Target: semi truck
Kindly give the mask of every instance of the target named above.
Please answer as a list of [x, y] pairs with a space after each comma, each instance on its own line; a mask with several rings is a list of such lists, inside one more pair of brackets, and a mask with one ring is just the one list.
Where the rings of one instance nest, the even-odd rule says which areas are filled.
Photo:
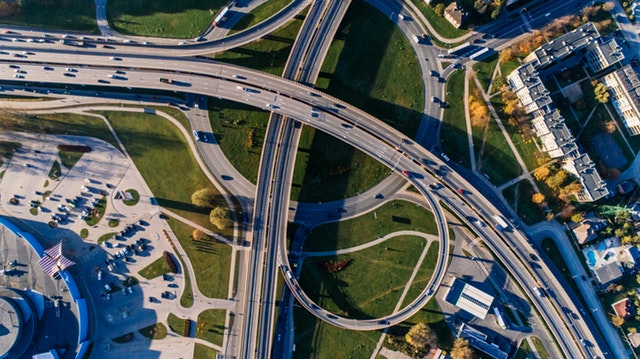
[[495, 222], [496, 227], [500, 230], [503, 231], [507, 230], [509, 227], [508, 223], [499, 215], [494, 215], [493, 218]]

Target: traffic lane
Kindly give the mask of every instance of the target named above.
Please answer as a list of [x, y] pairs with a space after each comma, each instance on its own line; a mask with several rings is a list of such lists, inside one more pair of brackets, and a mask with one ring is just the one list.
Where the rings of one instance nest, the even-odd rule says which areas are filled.
[[[396, 136], [391, 136], [394, 137]], [[357, 112], [356, 110], [355, 112]]]

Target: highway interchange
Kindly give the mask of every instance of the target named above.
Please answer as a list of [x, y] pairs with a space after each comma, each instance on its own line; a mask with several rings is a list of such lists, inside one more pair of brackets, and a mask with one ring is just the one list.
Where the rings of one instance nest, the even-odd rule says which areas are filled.
[[[182, 91], [238, 101], [282, 114], [291, 120], [279, 119], [287, 126], [275, 126], [273, 132], [268, 132], [263, 152], [272, 154], [273, 158], [263, 158], [264, 176], [292, 173], [286, 168], [292, 151], [281, 151], [277, 156], [268, 145], [288, 147], [286, 142], [278, 143], [290, 133], [295, 132], [295, 120], [328, 133], [372, 156], [397, 172], [408, 171], [408, 180], [422, 193], [429, 202], [438, 222], [440, 237], [446, 243], [448, 233], [439, 200], [464, 218], [478, 217], [491, 224], [491, 217], [501, 212], [441, 158], [428, 150], [430, 146], [422, 146], [369, 115], [338, 100], [304, 85], [252, 70], [200, 59], [168, 57], [154, 54], [154, 47], [117, 44], [114, 49], [71, 47], [54, 43], [35, 44], [10, 42], [3, 47], [2, 81], [16, 81], [6, 64], [17, 63], [26, 72], [24, 81], [50, 83], [128, 87]], [[543, 262], [538, 269], [529, 269], [529, 254], [537, 252], [523, 233], [516, 230], [504, 233], [489, 227], [482, 227], [476, 222], [468, 222], [469, 226], [480, 236], [519, 283], [544, 319], [566, 357], [617, 357], [587, 316], [575, 321], [565, 315], [565, 308], [577, 314], [578, 310], [574, 296], [568, 295]], [[388, 317], [359, 321], [339, 317], [318, 307], [301, 290], [295, 279], [286, 275], [290, 269], [284, 236], [278, 232], [261, 234], [267, 219], [257, 216], [265, 210], [270, 211], [269, 219], [280, 219], [280, 227], [286, 222], [290, 177], [273, 181], [280, 186], [261, 190], [259, 181], [251, 223], [254, 241], [259, 236], [271, 241], [278, 237], [277, 246], [258, 241], [252, 243], [252, 254], [258, 257], [266, 244], [279, 258], [263, 268], [259, 257], [253, 258], [251, 275], [270, 270], [270, 280], [257, 284], [253, 300], [244, 299], [246, 303], [259, 303], [260, 284], [272, 290], [275, 286], [274, 269], [282, 268], [287, 285], [300, 304], [320, 319], [341, 327], [360, 330], [380, 329], [399, 323], [421, 308], [428, 301], [444, 275], [449, 246], [441, 245], [440, 259], [432, 280], [419, 297], [405, 309]], [[264, 320], [273, 317], [263, 306], [260, 335], [250, 335], [249, 340], [257, 339], [256, 343], [243, 344], [243, 357], [253, 357], [255, 349], [266, 357], [271, 346], [271, 324]], [[213, 43], [171, 48], [183, 56], [211, 52]], [[425, 46], [419, 46], [428, 61], [421, 61], [424, 70], [436, 61], [436, 52]], [[539, 298], [531, 290], [542, 283], [547, 287], [551, 297]], [[438, 121], [440, 110], [425, 100], [431, 121]], [[416, 22], [401, 22], [408, 33], [423, 33]], [[236, 43], [226, 40], [217, 49], [230, 48], [250, 41], [246, 37]], [[418, 138], [423, 145], [429, 129], [423, 122]], [[79, 67], [73, 78], [64, 75], [67, 66]], [[117, 69], [125, 72], [121, 80], [107, 77]], [[438, 180], [446, 186], [435, 191], [428, 187]], [[177, 85], [160, 83], [160, 77], [171, 77]], [[393, 13], [400, 9], [400, 4], [392, 3], [386, 11]], [[437, 89], [434, 83], [424, 89], [430, 99], [431, 89]], [[261, 298], [262, 303], [273, 303], [272, 299]], [[166, 52], [166, 48], [158, 46], [158, 54]], [[456, 192], [460, 187], [465, 190], [464, 196]], [[311, 83], [314, 76], [308, 76], [304, 82]], [[54, 70], [45, 70], [44, 65]]]

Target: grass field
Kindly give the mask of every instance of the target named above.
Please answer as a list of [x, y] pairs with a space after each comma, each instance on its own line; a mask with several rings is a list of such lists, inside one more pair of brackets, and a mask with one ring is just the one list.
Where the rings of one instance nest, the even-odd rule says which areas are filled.
[[[541, 208], [530, 200], [535, 192], [528, 180], [522, 180], [513, 185], [508, 187], [503, 190], [502, 195], [512, 208], [517, 208], [516, 212], [519, 218], [521, 218], [526, 224], [531, 225], [539, 222], [545, 220], [544, 214]], [[516, 188], [517, 190], [517, 196], [516, 193]]]
[[169, 329], [175, 333], [181, 336], [184, 336], [186, 328], [186, 322], [185, 318], [181, 318], [170, 312], [167, 318], [167, 322], [169, 326]]
[[180, 1], [164, 0], [147, 1], [109, 0], [106, 6], [107, 18], [111, 27], [120, 33], [144, 36], [175, 38], [194, 38], [201, 34], [209, 25], [214, 18], [217, 11], [226, 4], [227, 0], [216, 0], [205, 2], [197, 0], [184, 0]]
[[[200, 189], [207, 188], [218, 194], [218, 192], [198, 166], [186, 140], [174, 125], [155, 115], [138, 113], [118, 112], [101, 112], [108, 119], [130, 155], [160, 205], [203, 226], [228, 237], [232, 235], [232, 228], [219, 231], [209, 220], [209, 211], [191, 205], [191, 194]], [[224, 200], [219, 196], [218, 205], [226, 206]]]
[[391, 201], [373, 211], [348, 220], [330, 223], [314, 228], [305, 241], [304, 246], [304, 251], [323, 251], [350, 248], [379, 238], [391, 233], [402, 230], [413, 230], [430, 234], [436, 234], [437, 230], [432, 213], [424, 208], [409, 202], [401, 201]]
[[60, 134], [95, 137], [103, 140], [113, 145], [114, 147], [119, 148], [115, 139], [104, 122], [97, 118], [90, 116], [66, 113], [58, 114], [44, 114], [34, 115], [3, 113], [0, 117], [2, 124], [3, 130], [8, 131], [48, 134]]
[[164, 274], [170, 273], [170, 269], [165, 260], [164, 257], [160, 257], [154, 261], [138, 272], [139, 275], [148, 280], [150, 280], [160, 276]]
[[[232, 165], [246, 178], [255, 184], [261, 158], [262, 144], [264, 140], [264, 136], [270, 113], [241, 103], [213, 98], [209, 98], [208, 106], [209, 116], [213, 131], [222, 150]], [[253, 140], [249, 146], [249, 135], [251, 131]]]
[[223, 52], [215, 55], [215, 59], [225, 62], [239, 65], [259, 70], [279, 76], [282, 75], [284, 68], [295, 39], [304, 20], [304, 16], [297, 16], [287, 24], [271, 34], [265, 36], [259, 40], [246, 45]]
[[[385, 316], [392, 312], [410, 276], [425, 245], [425, 240], [419, 237], [411, 236], [399, 236], [390, 239], [380, 244], [350, 254], [326, 257], [310, 257], [305, 260], [300, 278], [300, 283], [306, 293], [315, 301], [320, 301], [319, 305], [336, 314], [352, 318], [372, 318]], [[340, 261], [346, 259], [351, 260], [347, 267], [338, 273], [330, 273], [321, 267], [323, 263], [330, 261]]]
[[293, 354], [293, 359], [307, 359], [311, 358], [315, 359], [356, 358], [369, 358], [376, 346], [381, 334], [379, 331], [352, 331], [339, 328], [321, 321], [311, 314], [304, 308], [294, 307], [295, 342], [296, 346], [296, 350]]
[[372, 6], [360, 1], [353, 1], [349, 8], [330, 47], [322, 67], [317, 87], [375, 116], [409, 136], [414, 137], [420, 122], [424, 99], [424, 90], [420, 70], [415, 53], [411, 47], [409, 41], [393, 22]]
[[2, 23], [31, 27], [50, 28], [81, 31], [92, 33], [99, 33], [96, 21], [96, 10], [94, 1], [80, 0], [66, 0], [62, 2], [58, 1], [21, 1], [22, 8], [20, 12], [5, 18], [1, 18]]
[[482, 85], [482, 87], [485, 92], [489, 91], [489, 85], [496, 66], [498, 61], [498, 55], [497, 53], [473, 65], [473, 69], [478, 79]]
[[537, 137], [527, 138], [518, 131], [517, 127], [507, 120], [508, 116], [504, 114], [503, 110], [505, 106], [500, 96], [493, 96], [490, 100], [499, 117], [500, 117], [511, 139], [527, 169], [531, 171], [540, 166], [550, 161], [549, 156], [539, 151], [536, 145]]
[[155, 340], [164, 339], [167, 335], [167, 330], [166, 326], [162, 323], [159, 322], [150, 326], [139, 329], [138, 332], [144, 336], [149, 339]]
[[440, 141], [443, 151], [448, 155], [451, 160], [462, 164], [469, 169], [470, 161], [468, 147], [467, 131], [465, 119], [464, 98], [464, 81], [466, 81], [464, 71], [455, 71], [449, 76], [446, 87], [447, 95], [444, 100], [449, 103], [450, 107], [444, 111], [440, 133]]
[[258, 6], [241, 18], [232, 28], [227, 35], [231, 35], [249, 28], [267, 19], [281, 10], [290, 3], [293, 2], [290, 0], [270, 0]]
[[476, 164], [479, 171], [488, 175], [490, 181], [495, 185], [500, 185], [522, 174], [522, 170], [514, 154], [508, 144], [496, 121], [493, 119], [490, 120], [484, 141], [484, 147], [475, 149], [479, 155]]
[[300, 140], [296, 160], [291, 192], [291, 200], [310, 202], [324, 202], [342, 199], [358, 195], [377, 184], [390, 174], [390, 170], [379, 162], [351, 146], [331, 136], [307, 126], [304, 126]]
[[[420, 122], [423, 106], [424, 90], [415, 54], [404, 36], [391, 21], [369, 5], [357, 0], [351, 4], [329, 49], [316, 84], [318, 88], [370, 113], [409, 136], [414, 137]], [[389, 171], [377, 161], [332, 137], [309, 128], [304, 128], [296, 161], [292, 191], [292, 199], [313, 202], [336, 200], [357, 195], [387, 177]], [[363, 57], [376, 60], [362, 62]]]
[[521, 342], [520, 346], [519, 346], [514, 358], [517, 359], [528, 359], [532, 357], [532, 351], [528, 343], [524, 338]]
[[218, 353], [217, 351], [205, 345], [198, 343], [196, 343], [194, 348], [193, 359], [209, 359], [216, 358], [216, 357]]
[[14, 151], [22, 147], [22, 144], [18, 142], [2, 141], [0, 141], [0, 165], [1, 167], [4, 163], [3, 157], [5, 159], [10, 159], [13, 155]]
[[531, 337], [532, 341], [537, 351], [540, 358], [541, 359], [549, 359], [550, 357], [546, 350], [542, 341], [536, 337]]
[[[428, 324], [437, 335], [438, 339], [438, 346], [448, 349], [452, 347], [454, 339], [450, 329], [444, 320], [444, 317], [436, 301], [433, 297], [419, 312], [404, 322], [389, 329], [389, 334], [398, 337], [404, 337], [410, 327], [420, 322]], [[439, 251], [439, 242], [433, 242], [430, 247], [422, 265], [413, 281], [402, 306], [407, 305], [417, 297], [429, 282], [436, 264]]]
[[208, 309], [201, 312], [198, 316], [196, 326], [196, 337], [221, 346], [223, 343], [224, 328], [226, 312], [225, 310]]
[[179, 240], [187, 255], [196, 275], [196, 282], [201, 293], [207, 297], [218, 298], [227, 298], [230, 268], [231, 254], [231, 248], [227, 245], [219, 242], [213, 239], [205, 239], [197, 241], [191, 238], [193, 228], [169, 217], [168, 222], [173, 232]]

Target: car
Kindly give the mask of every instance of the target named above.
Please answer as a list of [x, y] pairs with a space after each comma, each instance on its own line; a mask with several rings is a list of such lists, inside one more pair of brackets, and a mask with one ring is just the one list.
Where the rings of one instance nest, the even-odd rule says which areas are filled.
[[374, 195], [374, 198], [379, 199], [385, 198], [384, 197], [384, 195], [380, 194], [382, 193], [378, 193]]
[[177, 44], [180, 46], [186, 45], [186, 42], [182, 41]]
[[433, 103], [437, 103], [438, 102], [438, 98], [434, 96], [433, 97], [432, 95], [431, 100]]
[[67, 72], [66, 71], [63, 75], [67, 77], [76, 77], [76, 75], [72, 73]]
[[110, 82], [106, 80], [102, 79], [100, 79], [96, 80], [100, 83], [109, 84]]
[[465, 194], [465, 190], [461, 188], [459, 188], [458, 187], [457, 192], [462, 195]]
[[435, 70], [430, 70], [430, 75], [435, 77], [439, 76], [439, 73]]
[[34, 39], [30, 38], [29, 37], [26, 41], [26, 42], [33, 43], [34, 41]]
[[111, 79], [115, 78], [115, 75], [111, 74], [110, 74], [107, 75], [108, 78], [113, 78]]
[[402, 170], [402, 174], [406, 177], [408, 178], [410, 177], [410, 173], [406, 170]]
[[280, 342], [281, 340], [281, 334], [278, 334], [277, 337], [277, 342]]
[[20, 67], [20, 66], [12, 64], [8, 66], [10, 67], [8, 68], [19, 69]]
[[68, 67], [64, 69], [66, 70], [64, 71], [71, 72], [77, 72], [77, 69], [72, 68]]
[[240, 79], [246, 79], [246, 77], [236, 74], [235, 74], [231, 77], [235, 78]]
[[266, 106], [273, 109], [279, 109], [280, 107], [280, 106], [273, 104], [267, 103]]
[[46, 71], [52, 71], [55, 70], [51, 67], [47, 66], [43, 66], [42, 69]]
[[18, 78], [20, 79], [25, 77], [19, 74], [14, 74], [13, 76], [14, 78]]
[[121, 59], [117, 57], [113, 56], [112, 56], [108, 59], [116, 61], [120, 61]]
[[440, 155], [445, 161], [449, 162], [450, 160], [450, 159], [443, 151]]
[[151, 42], [147, 41], [145, 41], [144, 40], [143, 45], [148, 46], [146, 45], [151, 45]]

